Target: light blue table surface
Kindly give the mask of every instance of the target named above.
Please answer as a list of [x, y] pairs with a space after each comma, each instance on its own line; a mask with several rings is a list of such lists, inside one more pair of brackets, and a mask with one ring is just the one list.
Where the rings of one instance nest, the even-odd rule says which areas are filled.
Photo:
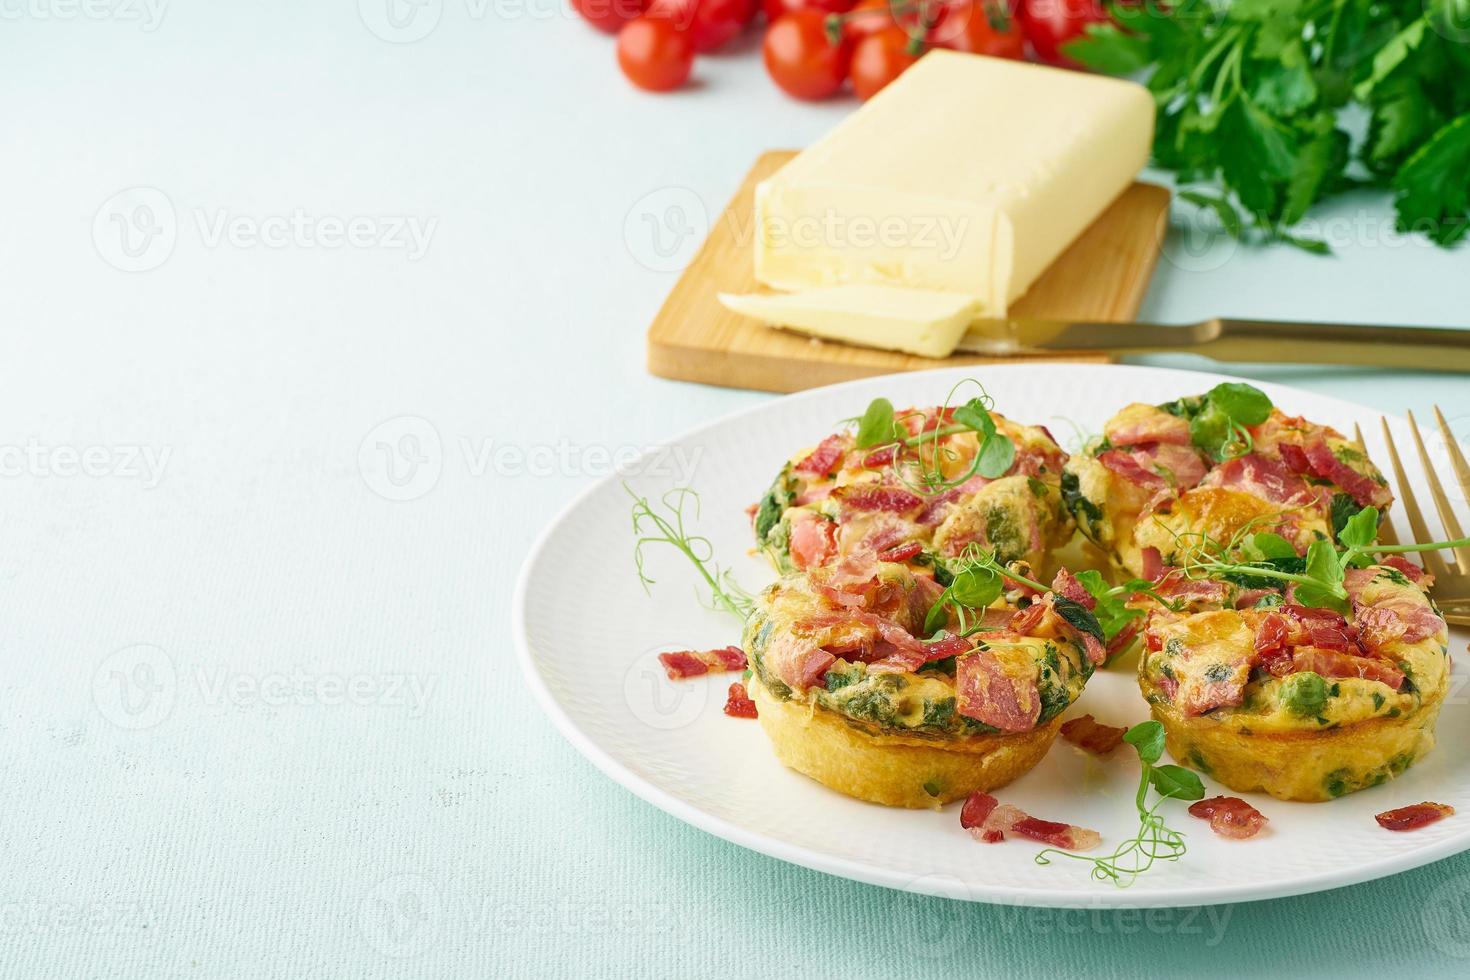
[[[789, 102], [765, 78], [754, 49], [700, 61], [696, 88], [668, 99], [634, 94], [616, 72], [611, 44], [548, 0], [428, 0], [387, 21], [387, 3], [27, 2], [4, 5], [0, 29], [0, 266], [5, 308], [0, 383], [0, 977], [937, 976], [1458, 974], [1470, 965], [1470, 856], [1334, 893], [1203, 911], [1065, 915], [915, 898], [785, 865], [706, 835], [640, 802], [583, 761], [532, 704], [512, 661], [508, 600], [519, 563], [539, 529], [591, 476], [591, 465], [476, 466], [498, 448], [540, 455], [644, 446], [770, 396], [656, 380], [643, 371], [643, 330], [674, 280], [680, 237], [723, 204], [760, 150], [809, 143], [850, 108]], [[1454, 325], [1470, 320], [1470, 256], [1383, 236], [1384, 200], [1366, 195], [1329, 211], [1345, 241], [1334, 258], [1170, 240], [1143, 314], [1163, 321], [1222, 314]], [[1239, 371], [1395, 411], [1438, 404], [1470, 435], [1468, 381], [1450, 376], [1250, 365]], [[436, 486], [411, 500], [370, 468], [376, 438], [423, 431], [402, 418], [424, 419], [441, 439]], [[664, 255], [648, 235], [675, 203], [689, 221], [665, 225]]]

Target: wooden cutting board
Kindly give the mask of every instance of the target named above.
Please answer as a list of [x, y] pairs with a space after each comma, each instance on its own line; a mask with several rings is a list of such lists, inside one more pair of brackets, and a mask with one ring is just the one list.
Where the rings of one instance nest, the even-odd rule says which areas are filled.
[[[1032, 355], [1003, 358], [962, 353], [940, 360], [822, 341], [769, 327], [725, 309], [716, 299], [719, 292], [745, 293], [761, 291], [754, 277], [751, 235], [754, 187], [796, 154], [793, 150], [763, 153], [673, 289], [648, 331], [648, 370], [662, 377], [732, 387], [788, 392], [869, 376], [945, 366], [1027, 361], [1104, 361], [1107, 357], [1093, 353]], [[1157, 260], [1169, 203], [1166, 188], [1135, 182], [1053, 264], [1011, 309], [1016, 318], [1122, 321], [1135, 319]]]

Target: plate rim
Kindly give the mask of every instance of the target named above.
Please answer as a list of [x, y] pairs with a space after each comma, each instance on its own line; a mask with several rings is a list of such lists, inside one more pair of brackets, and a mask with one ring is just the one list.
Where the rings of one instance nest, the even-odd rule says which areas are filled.
[[[837, 877], [904, 892], [983, 903], [1027, 907], [1078, 908], [1170, 908], [1242, 903], [1303, 895], [1363, 883], [1424, 866], [1470, 849], [1470, 829], [1403, 855], [1390, 855], [1356, 866], [1285, 880], [1278, 885], [1257, 883], [1164, 890], [1128, 887], [1097, 892], [1081, 900], [1075, 890], [984, 886], [941, 875], [913, 876], [853, 859], [810, 850], [706, 812], [650, 782], [620, 762], [579, 727], [551, 691], [538, 670], [527, 631], [526, 615], [532, 572], [557, 531], [585, 501], [625, 475], [622, 469], [592, 481], [567, 501], [541, 529], [522, 562], [511, 597], [511, 624], [517, 664], [537, 704], [575, 749], [618, 785], [673, 817], [710, 834], [772, 858]], [[1137, 373], [1257, 382], [1218, 372], [1127, 364], [1024, 364], [955, 366], [860, 378], [773, 397], [736, 409], [664, 439], [664, 445], [686, 441], [784, 402], [806, 400], [845, 389], [870, 386], [900, 379], [907, 382], [965, 374], [1041, 369], [1066, 373]], [[1268, 381], [1261, 383], [1337, 403], [1357, 411], [1376, 409], [1337, 397]], [[626, 466], [635, 467], [652, 452], [644, 450]], [[1386, 418], [1402, 423], [1402, 417], [1379, 411]]]

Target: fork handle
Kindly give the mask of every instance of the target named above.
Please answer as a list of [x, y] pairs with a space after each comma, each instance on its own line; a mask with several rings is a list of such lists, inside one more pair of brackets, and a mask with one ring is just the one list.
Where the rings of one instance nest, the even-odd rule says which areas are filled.
[[1218, 332], [1191, 350], [1223, 361], [1281, 361], [1295, 363], [1323, 363], [1441, 371], [1470, 372], [1470, 332], [1454, 329], [1284, 322], [1220, 319]]

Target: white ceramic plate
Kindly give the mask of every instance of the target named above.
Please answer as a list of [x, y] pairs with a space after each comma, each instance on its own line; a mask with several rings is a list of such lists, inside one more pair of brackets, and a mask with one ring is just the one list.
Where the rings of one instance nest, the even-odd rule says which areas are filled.
[[[1188, 834], [1188, 853], [1177, 863], [1159, 863], [1127, 889], [1090, 878], [1090, 864], [1062, 859], [1042, 867], [1032, 860], [1041, 845], [1014, 839], [993, 846], [975, 842], [959, 826], [957, 804], [936, 812], [893, 810], [848, 799], [778, 764], [757, 723], [726, 717], [721, 710], [731, 674], [670, 683], [656, 662], [658, 652], [738, 643], [738, 621], [699, 605], [696, 572], [667, 546], [648, 549], [649, 568], [657, 583], [647, 596], [634, 573], [628, 495], [615, 477], [594, 485], [576, 499], [545, 531], [523, 567], [514, 602], [515, 641], [527, 681], [547, 713], [572, 743], [608, 775], [644, 799], [690, 824], [757, 851], [835, 875], [909, 891], [1006, 904], [1061, 906], [1175, 906], [1240, 901], [1302, 893], [1370, 880], [1470, 849], [1470, 757], [1457, 748], [1470, 742], [1470, 715], [1461, 663], [1438, 725], [1439, 747], [1399, 780], [1325, 804], [1291, 804], [1256, 795], [1251, 801], [1271, 819], [1268, 831], [1247, 842], [1219, 839], [1180, 805], [1169, 804], [1169, 824]], [[627, 482], [652, 500], [687, 478], [702, 496], [702, 511], [695, 525], [742, 584], [754, 590], [773, 578], [768, 566], [751, 556], [747, 505], [759, 499], [788, 455], [817, 441], [880, 394], [899, 404], [938, 404], [960, 378], [978, 376], [1006, 416], [1048, 426], [1066, 446], [1076, 426], [1094, 433], [1116, 409], [1131, 401], [1159, 402], [1207, 389], [1225, 378], [1203, 373], [1120, 366], [1019, 365], [906, 374], [844, 384], [774, 400], [693, 431], [627, 469]], [[1138, 764], [1129, 750], [1100, 761], [1060, 740], [1037, 768], [996, 795], [1033, 814], [1097, 829], [1109, 847], [1134, 833]], [[1359, 422], [1375, 459], [1386, 461], [1375, 411], [1284, 386], [1260, 384], [1283, 409], [1349, 431]], [[1106, 723], [1126, 725], [1148, 718], [1131, 673], [1100, 670], [1069, 714], [1091, 713]], [[1414, 832], [1391, 833], [1376, 826], [1374, 813], [1427, 799], [1454, 805], [1462, 814]], [[1466, 650], [1466, 630], [1452, 633], [1452, 654]], [[1406, 430], [1394, 429], [1400, 446], [1410, 446]], [[1208, 795], [1228, 791], [1205, 779]], [[574, 592], [562, 575], [576, 568]]]

